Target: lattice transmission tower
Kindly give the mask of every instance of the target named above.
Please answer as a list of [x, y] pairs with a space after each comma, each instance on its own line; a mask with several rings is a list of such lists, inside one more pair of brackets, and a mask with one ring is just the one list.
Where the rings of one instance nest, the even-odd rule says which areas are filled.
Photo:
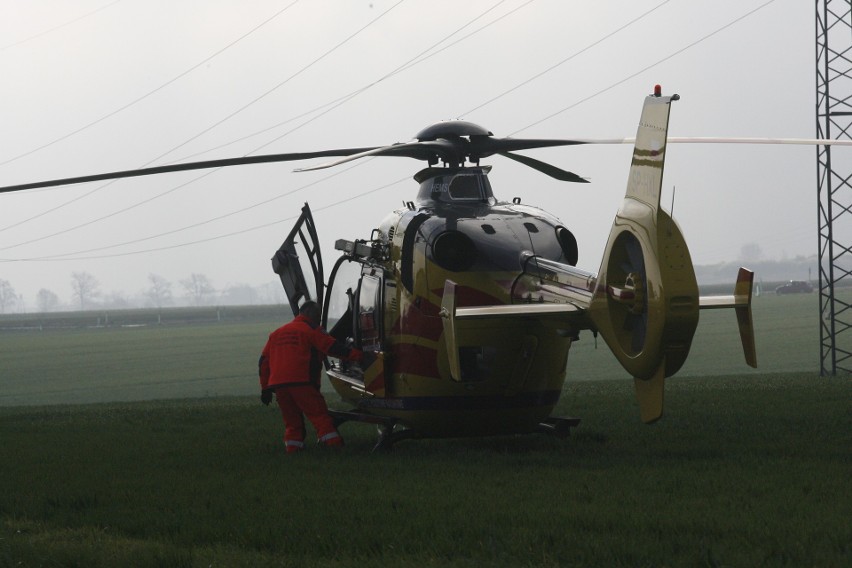
[[[821, 375], [852, 373], [852, 290], [843, 290], [852, 284], [852, 163], [848, 148], [838, 148], [833, 154], [830, 146], [818, 146], [817, 152], [819, 282], [821, 361]], [[816, 102], [817, 138], [852, 140], [852, 0], [816, 0]]]

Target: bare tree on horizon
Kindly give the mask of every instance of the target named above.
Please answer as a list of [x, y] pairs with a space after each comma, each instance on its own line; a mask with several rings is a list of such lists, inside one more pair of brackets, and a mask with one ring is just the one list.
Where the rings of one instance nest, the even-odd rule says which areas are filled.
[[85, 310], [88, 306], [90, 302], [100, 294], [99, 289], [99, 283], [93, 275], [84, 271], [82, 272], [72, 272], [72, 287], [73, 295], [78, 302], [81, 310]]
[[147, 295], [158, 309], [162, 308], [165, 304], [170, 303], [172, 299], [171, 284], [167, 279], [157, 274], [149, 273], [148, 278], [150, 286], [147, 292]]
[[197, 273], [192, 273], [188, 279], [181, 280], [180, 283], [192, 299], [195, 306], [201, 306], [206, 298], [216, 292], [206, 275]]
[[43, 288], [38, 291], [36, 296], [36, 300], [39, 312], [44, 313], [55, 310], [59, 303], [59, 298], [53, 291]]
[[14, 306], [18, 302], [18, 297], [14, 289], [9, 281], [4, 279], [0, 279], [0, 313], [6, 313], [6, 309]]

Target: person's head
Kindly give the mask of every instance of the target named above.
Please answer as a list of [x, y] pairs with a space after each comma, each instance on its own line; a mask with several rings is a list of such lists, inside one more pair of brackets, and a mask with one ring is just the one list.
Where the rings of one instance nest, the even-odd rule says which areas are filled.
[[313, 324], [319, 325], [321, 317], [321, 311], [319, 306], [316, 302], [312, 301], [308, 301], [301, 305], [299, 310], [299, 314], [309, 319]]

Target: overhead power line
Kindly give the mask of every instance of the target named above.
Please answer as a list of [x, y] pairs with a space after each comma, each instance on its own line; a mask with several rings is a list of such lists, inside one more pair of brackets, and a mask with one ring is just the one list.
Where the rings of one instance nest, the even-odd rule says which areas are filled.
[[405, 1], [406, 0], [400, 0], [378, 16], [312, 61], [270, 89], [258, 96], [210, 126], [159, 156], [148, 162], [144, 167], [161, 159], [224, 123], [266, 97], [291, 81], [339, 49], [363, 32]]
[[[465, 24], [382, 77], [366, 86], [334, 101], [317, 108], [320, 109], [330, 104], [334, 104], [323, 113], [312, 118], [275, 139], [278, 140], [300, 128], [343, 104], [356, 95], [361, 93], [384, 80], [416, 65], [443, 51], [446, 47], [425, 57], [424, 56], [449, 39], [474, 23], [505, 2], [507, 0], [501, 0]], [[76, 230], [128, 211], [185, 187], [214, 172], [208, 172], [159, 194], [105, 215], [53, 233], [4, 247], [0, 250], [6, 250], [44, 240]], [[46, 214], [57, 210], [77, 200], [85, 197], [115, 182], [111, 181], [83, 195], [27, 219], [1, 229], [0, 232], [17, 226]], [[486, 24], [447, 47], [451, 46], [480, 32], [532, 2], [534, 0], [529, 0], [524, 4], [514, 9]], [[243, 212], [244, 208], [215, 219], [215, 220]], [[196, 224], [169, 232], [174, 233], [197, 226]], [[268, 143], [250, 152], [246, 157], [263, 148]]]
[[13, 47], [19, 46], [74, 24], [93, 15], [113, 6], [122, 0], [114, 0], [113, 2], [109, 3], [66, 22], [25, 38], [0, 47], [0, 51], [4, 51]]
[[[776, 1], [769, 0], [759, 6], [737, 18], [653, 63], [597, 92], [523, 128], [515, 131], [512, 135], [537, 125], [579, 105], [609, 90], [664, 62], [669, 60], [725, 30], [750, 16]], [[59, 258], [53, 256], [13, 259], [2, 259], [0, 262], [55, 260], [76, 260], [117, 257], [166, 250], [198, 244], [241, 234], [266, 227], [295, 218], [293, 217], [267, 224], [225, 234], [189, 242], [179, 243], [173, 245], [136, 251], [106, 255], [68, 258]], [[316, 210], [319, 211], [325, 210], [360, 198], [408, 179], [407, 177], [387, 185], [355, 195], [337, 204], [333, 204]], [[610, 37], [619, 31], [641, 19], [671, 0], [667, 0], [607, 36]], [[526, 80], [505, 94], [551, 71], [561, 64], [558, 64]], [[144, 241], [155, 237], [146, 237], [146, 238], [128, 242], [118, 246]], [[475, 108], [480, 108], [503, 95], [500, 95]], [[218, 220], [232, 214], [227, 214], [208, 221]], [[67, 255], [78, 254], [90, 251], [78, 251]], [[255, 206], [251, 206], [238, 211], [241, 212]], [[168, 233], [178, 232], [183, 229], [179, 229]], [[195, 225], [205, 224], [206, 221]]]
[[[7, 164], [71, 137], [127, 109], [171, 84], [212, 60], [216, 57], [251, 35], [272, 21], [295, 5], [300, 0], [295, 0], [235, 40], [215, 52], [200, 62], [152, 90], [117, 109], [61, 137], [0, 164], [0, 166]], [[1, 228], [1, 232], [17, 227], [42, 217], [83, 199], [116, 182], [110, 181], [87, 192], [27, 218]], [[44, 239], [34, 239], [24, 243], [20, 243], [6, 248], [11, 248]], [[104, 219], [112, 214], [99, 218]], [[47, 236], [55, 236], [56, 233]]]
[[464, 117], [494, 102], [541, 77], [551, 72], [557, 68], [616, 35], [626, 29], [643, 19], [655, 11], [671, 1], [672, 0], [664, 0], [664, 1], [613, 31], [587, 46], [538, 73], [507, 90], [484, 102], [460, 115], [459, 118]]
[[[52, 261], [71, 261], [112, 258], [169, 250], [200, 244], [244, 234], [273, 226], [296, 219], [298, 214], [260, 225], [254, 225], [245, 229], [187, 242], [135, 251], [102, 255], [84, 256], [76, 256], [72, 258], [61, 258], [57, 256], [48, 256], [27, 258], [5, 259], [0, 259], [0, 263], [5, 262]], [[316, 213], [347, 204], [366, 195], [372, 194], [410, 180], [410, 176], [406, 176], [389, 183], [346, 199], [341, 200], [326, 206], [312, 210]]]
[[675, 51], [651, 64], [592, 94], [579, 100], [572, 104], [548, 115], [530, 124], [511, 133], [510, 136], [515, 135], [541, 123], [545, 122], [622, 84], [663, 63], [700, 44], [745, 19], [771, 4], [777, 0], [768, 0], [768, 1], [689, 44]]
[[135, 105], [177, 81], [210, 61], [235, 45], [281, 15], [300, 0], [294, 0], [293, 2], [277, 12], [270, 17], [227, 45], [193, 66], [152, 90], [116, 109], [62, 136], [40, 146], [1, 162], [1, 167], [54, 145], [90, 128]]
[[[194, 136], [144, 164], [140, 168], [146, 167], [201, 136], [262, 99], [311, 67], [341, 47], [380, 19], [404, 1], [400, 0], [397, 3], [313, 61], [303, 67], [298, 71], [271, 89]], [[58, 210], [83, 199], [114, 183], [114, 180], [52, 208], [8, 226], [0, 228], [0, 232], [16, 227]], [[183, 76], [200, 66], [264, 25], [294, 5], [299, 0], [295, 1], [259, 25], [237, 40], [174, 79], [148, 94], [150, 94]], [[154, 199], [170, 193], [178, 188], [173, 188], [152, 198], [144, 200], [138, 204], [147, 203]], [[90, 222], [78, 225], [75, 229], [115, 215], [111, 213]], [[135, 103], [131, 103], [95, 122], [99, 122]], [[11, 248], [44, 239], [40, 238], [10, 246], [5, 248]], [[120, 212], [124, 212], [132, 209], [136, 206], [124, 207]], [[83, 129], [79, 129], [73, 133], [66, 135], [64, 139]], [[183, 183], [180, 187], [184, 187], [193, 182]], [[197, 180], [210, 174], [205, 174], [196, 178]], [[60, 140], [57, 140], [42, 147], [46, 147]], [[136, 100], [142, 100], [146, 95]]]

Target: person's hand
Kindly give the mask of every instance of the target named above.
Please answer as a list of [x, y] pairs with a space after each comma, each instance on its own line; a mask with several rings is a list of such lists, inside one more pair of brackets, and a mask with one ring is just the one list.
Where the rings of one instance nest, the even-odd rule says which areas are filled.
[[273, 396], [273, 391], [271, 390], [263, 390], [261, 394], [261, 401], [263, 404], [268, 406], [272, 400]]

